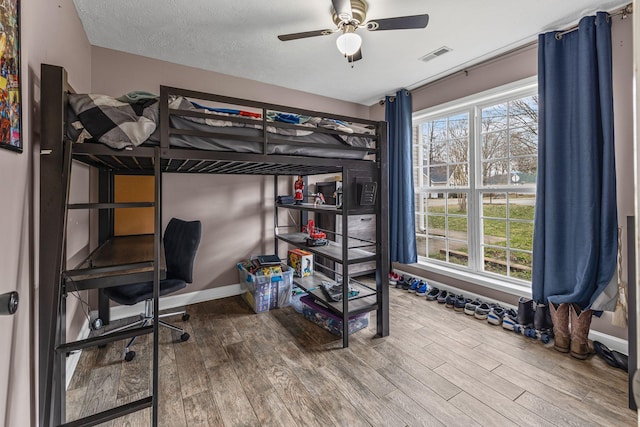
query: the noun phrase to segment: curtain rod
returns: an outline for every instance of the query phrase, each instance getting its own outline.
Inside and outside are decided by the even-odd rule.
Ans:
[[[609,18],[616,16],[621,16],[621,19],[625,19],[630,14],[633,12],[633,7],[632,2],[621,9],[615,12],[609,14]],[[563,36],[579,29],[578,25],[575,26],[561,32],[557,32],[555,35],[556,40],[560,40]]]
[[[435,84],[440,83],[455,76],[460,72],[468,74],[468,72],[479,67],[495,62],[501,59],[537,46],[538,42],[537,37],[536,39],[495,56],[460,70],[452,72],[452,73],[408,90],[413,94],[429,87]],[[620,16],[624,19],[633,11],[632,2],[626,6],[614,12],[609,13],[609,17]],[[565,30],[567,33],[578,29],[578,26]],[[385,104],[384,98],[377,102],[381,106]]]

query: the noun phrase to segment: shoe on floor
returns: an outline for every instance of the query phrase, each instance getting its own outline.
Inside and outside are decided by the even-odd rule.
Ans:
[[[628,356],[614,350],[610,350],[607,346],[598,341],[594,341],[593,343],[596,353],[607,363],[611,366],[621,369],[628,372]]]
[[[488,323],[492,325],[501,325],[503,322],[503,318],[505,314],[506,310],[506,309],[498,305],[495,306],[491,308],[487,318]]]
[[[446,300],[449,294],[448,291],[444,290],[441,290],[437,297],[437,302],[440,304],[445,304],[446,302]]]
[[[461,295],[456,295],[452,293],[449,293],[445,301],[445,307],[448,308],[454,308],[455,302],[457,299],[458,298],[463,298],[463,296]]]
[[[419,296],[424,296],[427,294],[428,286],[427,282],[421,280],[420,285],[416,291],[416,295]]]
[[[415,279],[411,277],[409,277],[405,279],[405,280],[402,284],[402,289],[404,290],[408,290]]]
[[[523,326],[527,326],[534,323],[534,304],[532,299],[524,297],[520,297],[518,305],[517,318],[519,324]]]
[[[474,316],[476,308],[483,303],[481,300],[477,299],[466,303],[464,309],[464,313],[471,316]]]
[[[426,295],[426,299],[430,301],[433,301],[437,299],[440,293],[440,292],[439,288],[435,287],[431,288]]]
[[[515,326],[517,323],[517,312],[513,309],[509,309],[507,310],[506,310],[503,316],[502,325],[503,328],[508,330],[513,331]]]
[[[396,288],[403,288],[404,285],[407,279],[402,274],[397,280],[396,284]]]
[[[472,302],[472,298],[465,298],[461,295],[456,298],[456,299],[454,303],[454,310],[457,311],[464,311],[466,304]]]
[[[412,293],[416,293],[417,290],[421,283],[422,282],[418,279],[414,279],[407,290]]]
[[[474,315],[474,317],[480,320],[486,320],[490,311],[490,306],[486,303],[481,303],[476,309]]]
[[[390,272],[389,275],[389,285],[392,286],[396,286],[398,281],[400,277],[397,273],[393,272]]]

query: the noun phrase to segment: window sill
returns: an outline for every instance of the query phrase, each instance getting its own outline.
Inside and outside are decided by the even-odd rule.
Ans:
[[[502,292],[519,297],[524,297],[531,298],[531,290],[530,286],[522,285],[475,273],[465,271],[433,263],[419,262],[415,264],[411,264],[411,266],[417,268],[465,282],[497,291]]]

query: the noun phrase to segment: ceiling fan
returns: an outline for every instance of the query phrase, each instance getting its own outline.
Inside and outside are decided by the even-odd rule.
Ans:
[[[328,35],[338,32],[342,32],[336,41],[338,49],[351,63],[362,59],[361,38],[355,31],[359,28],[365,28],[369,31],[375,31],[405,29],[417,29],[426,27],[429,20],[429,14],[396,17],[366,21],[367,3],[363,0],[332,0],[333,8],[333,20],[337,28],[295,33],[277,36],[282,41],[287,41],[311,37]]]

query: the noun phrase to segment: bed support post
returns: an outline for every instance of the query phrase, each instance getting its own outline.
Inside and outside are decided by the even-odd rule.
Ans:
[[[377,249],[380,259],[376,273],[376,281],[378,308],[376,319],[377,325],[377,334],[383,337],[388,336],[390,332],[389,323],[389,295],[388,274],[390,270],[389,245],[389,173],[387,122],[380,122],[378,126],[379,144],[379,152],[378,177],[380,185],[378,200],[377,230],[376,242],[378,242]]]
[[[59,327],[64,327],[65,320],[58,318],[61,296],[61,274],[63,266],[63,247],[66,218],[66,198],[59,195],[67,195],[66,181],[64,170],[64,119],[66,99],[65,89],[67,77],[64,68],[45,64],[41,65],[41,105],[47,108],[41,108],[40,174],[39,261],[39,294],[38,301],[39,323],[38,329],[39,351],[39,426],[44,427],[61,424],[64,418],[63,395],[65,378],[56,361],[58,357],[55,349],[60,331]]]
[[[276,205],[274,209],[274,228],[275,234],[278,234],[278,212],[277,205],[278,189],[278,185],[279,177],[277,174],[273,176],[274,180],[274,196],[273,200]],[[274,254],[278,256],[278,239],[274,237]]]
[[[161,157],[166,156],[166,152],[169,148],[169,117],[168,94],[169,92],[167,86],[160,86],[160,103],[159,107],[160,129],[160,137]]]

